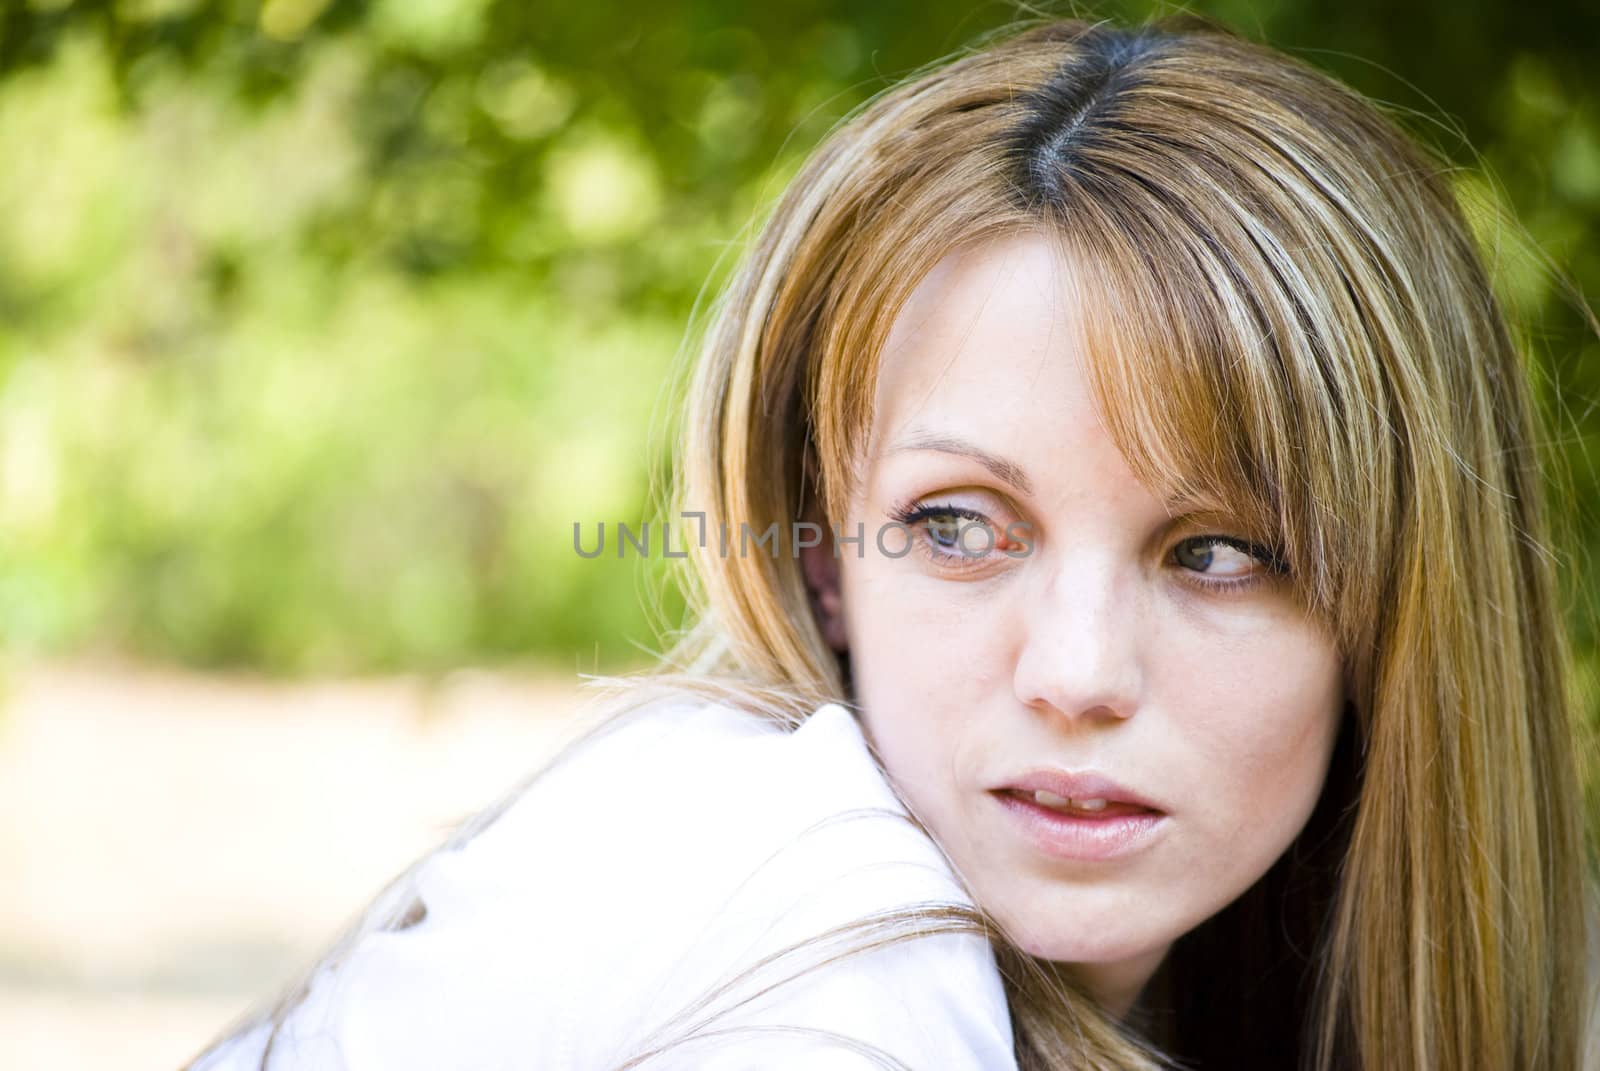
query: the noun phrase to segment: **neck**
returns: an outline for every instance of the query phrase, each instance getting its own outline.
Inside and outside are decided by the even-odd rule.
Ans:
[[[1073,975],[1109,1014],[1120,1020],[1125,1020],[1133,1010],[1140,995],[1163,961],[1169,949],[1169,945],[1127,959],[1106,963],[1080,963],[1071,965]]]

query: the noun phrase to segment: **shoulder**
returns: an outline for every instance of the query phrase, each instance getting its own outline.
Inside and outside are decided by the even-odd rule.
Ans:
[[[461,858],[500,872],[500,880],[546,886],[550,866],[564,860],[582,869],[567,888],[593,887],[606,876],[635,882],[650,874],[653,904],[675,889],[697,900],[722,889],[719,883],[746,879],[757,867],[786,870],[790,877],[840,878],[868,863],[893,864],[905,893],[965,902],[965,896],[937,848],[909,816],[873,758],[854,716],[839,704],[824,704],[793,731],[726,705],[692,701],[668,701],[626,715],[555,763],[504,815],[463,849]]]
[[[773,1045],[813,1067],[821,1045],[836,1056],[860,1043],[922,1067],[1009,1067],[1011,1038],[1002,987],[986,940],[974,933],[937,932],[970,902],[939,851],[907,814],[875,762],[851,712],[825,704],[793,731],[731,707],[679,698],[627,713],[561,757],[507,809],[469,840],[424,861],[411,883],[421,920],[403,931],[369,934],[344,961],[319,974],[295,1030],[316,1021],[364,1058],[330,1066],[515,1066],[537,1053],[540,1066],[580,1069],[663,1047],[662,1061],[641,1067],[714,1067],[719,1046],[749,1067],[751,1044],[762,1046],[761,1066],[785,1067]],[[465,1043],[481,1058],[460,1064]],[[395,1064],[399,1039],[411,1063]]]

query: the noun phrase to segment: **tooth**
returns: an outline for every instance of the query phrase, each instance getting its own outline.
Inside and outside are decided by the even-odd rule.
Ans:
[[[1068,806],[1071,802],[1068,798],[1059,796],[1044,790],[1037,790],[1034,794],[1035,803],[1052,808],[1063,808]]]
[[[1073,800],[1073,805],[1083,810],[1092,811],[1100,811],[1106,808],[1107,804],[1107,800],[1103,798],[1095,798],[1095,799]]]

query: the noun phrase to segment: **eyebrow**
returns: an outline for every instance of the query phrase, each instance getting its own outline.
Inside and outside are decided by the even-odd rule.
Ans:
[[[1034,493],[1033,484],[1021,466],[1007,459],[994,454],[959,436],[947,435],[914,429],[906,438],[890,446],[885,453],[892,454],[910,451],[928,450],[966,457],[976,461],[1003,482],[1007,483],[1026,497],[1032,497]],[[1170,515],[1182,509],[1207,513],[1219,513],[1226,514],[1230,512],[1223,504],[1208,497],[1194,498],[1179,494],[1163,499],[1163,505]]]
[[[914,430],[908,437],[892,445],[887,452],[891,454],[909,451],[927,450],[952,454],[972,459],[990,471],[995,477],[1011,486],[1025,496],[1033,496],[1033,484],[1020,465],[989,452],[961,437]]]

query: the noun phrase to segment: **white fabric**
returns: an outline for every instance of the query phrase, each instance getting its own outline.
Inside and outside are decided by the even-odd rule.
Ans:
[[[366,936],[343,962],[323,968],[272,1044],[267,1067],[365,1071],[534,1069],[605,1071],[686,1033],[670,1023],[686,1006],[771,953],[875,913],[927,903],[970,905],[939,851],[909,820],[875,763],[850,712],[825,704],[793,733],[703,700],[658,703],[588,742],[544,775],[506,812],[462,847],[434,854],[419,870],[415,887],[427,909],[420,925]],[[857,1070],[894,1065],[867,1056],[874,1049],[917,1071],[1015,1071],[1010,1020],[993,953],[980,935],[949,933],[916,937],[805,970],[846,945],[807,946],[685,1020],[694,1037],[634,1066],[640,1071]],[[261,1066],[265,1027],[237,1038],[198,1063],[195,1071],[230,1071]]]

